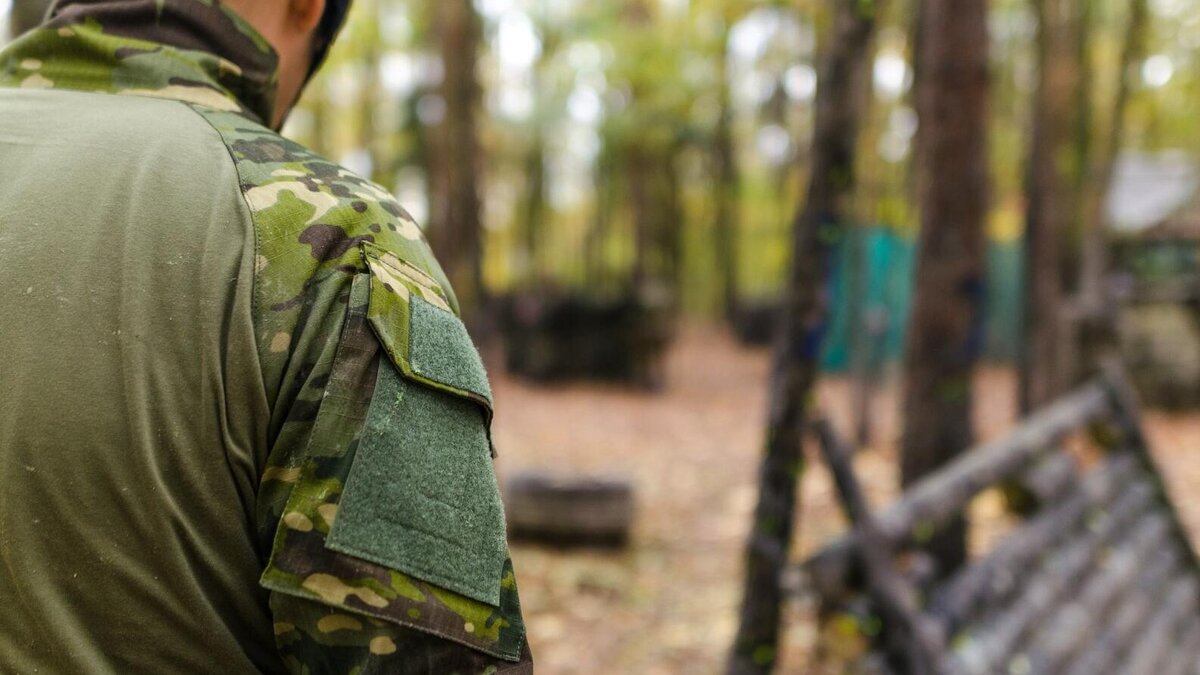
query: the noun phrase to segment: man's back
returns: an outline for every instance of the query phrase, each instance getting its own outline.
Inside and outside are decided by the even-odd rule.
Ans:
[[[531,666],[490,455],[491,393],[482,364],[457,314],[454,296],[415,223],[386,191],[268,130],[277,83],[275,55],[260,35],[227,7],[207,0],[59,0],[49,22],[0,53],[0,342],[0,599],[0,673],[117,673],[530,673]]]
[[[172,101],[76,92],[0,89],[0,279],[4,357],[0,375],[0,560],[6,573],[0,575],[0,665],[36,673],[39,663],[78,663],[77,672],[167,672],[175,670],[255,672],[277,664],[263,592],[247,594],[246,579],[257,580],[262,563],[252,544],[258,449],[265,447],[267,403],[257,361],[249,299],[253,268],[253,233],[246,231],[245,205],[236,196],[237,178],[219,135],[191,110]],[[155,649],[94,653],[94,645],[129,643],[154,643]],[[211,650],[197,663],[195,645],[177,644],[180,633],[203,638]],[[124,654],[135,654],[141,662],[123,662]]]

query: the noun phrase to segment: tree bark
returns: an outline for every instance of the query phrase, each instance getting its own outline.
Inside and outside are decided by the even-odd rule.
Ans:
[[[987,0],[924,0],[917,98],[917,109],[922,129],[919,186],[921,217],[914,310],[912,315],[904,378],[904,431],[901,462],[902,483],[907,487],[973,445],[971,377],[984,340],[981,303],[984,292],[985,221],[988,203],[987,134],[988,76]],[[960,515],[930,540],[928,547],[942,574],[950,574],[965,558],[965,522]]]
[[[1126,127],[1125,119],[1133,81],[1136,76],[1136,66],[1144,56],[1149,11],[1146,0],[1131,0],[1118,73],[1119,79],[1106,135],[1099,139],[1089,158],[1081,196],[1082,254],[1077,304],[1081,321],[1076,332],[1076,352],[1081,357],[1075,374],[1078,380],[1098,371],[1105,351],[1110,348],[1115,332],[1105,285],[1105,275],[1107,267],[1107,215],[1104,209],[1104,201],[1111,188],[1116,164]]]
[[[728,39],[730,22],[726,19],[722,37],[717,70],[720,112],[718,117],[713,152],[715,168],[715,218],[714,229],[716,258],[723,312],[727,321],[735,316],[738,304],[739,252],[737,235],[739,218],[739,177],[733,137],[733,113],[728,71]]]
[[[437,132],[437,150],[431,157],[433,164],[430,239],[438,258],[458,297],[464,315],[469,321],[481,307],[484,294],[481,269],[482,241],[479,157],[481,152],[476,121],[481,92],[476,73],[477,52],[480,40],[480,24],[470,0],[439,0],[435,3],[436,23],[439,34],[444,77],[440,92],[445,104],[445,116]]]
[[[803,469],[802,441],[809,412],[808,401],[816,378],[827,313],[827,280],[834,244],[844,230],[853,193],[855,152],[860,113],[855,89],[868,84],[855,76],[864,71],[859,62],[870,57],[870,47],[880,3],[857,0],[839,0],[819,79],[806,202],[793,221],[793,255],[781,325],[775,346],[765,453],[760,468],[759,498],[747,544],[745,582],[739,630],[725,671],[731,675],[770,673],[776,658],[781,600],[780,579],[787,561],[793,528],[797,480]]]
[[[523,222],[520,226],[521,242],[525,259],[520,276],[529,281],[539,281],[542,269],[540,264],[542,235],[546,209],[546,172],[544,135],[539,122],[538,128],[533,131],[533,139],[525,157],[525,192],[522,210]]]
[[[1062,249],[1075,217],[1073,158],[1074,95],[1077,89],[1077,0],[1034,0],[1038,18],[1039,81],[1033,110],[1033,129],[1027,174],[1027,218],[1025,236],[1025,311],[1023,353],[1020,365],[1020,410],[1026,414],[1064,392],[1070,385],[1070,368],[1066,349],[1067,325],[1064,309],[1061,271]]]
[[[656,241],[653,186],[649,184],[652,178],[653,153],[640,140],[624,138],[623,156],[635,246],[631,285],[636,289],[642,289],[653,277]],[[621,17],[630,31],[644,36],[652,17],[652,10],[647,0],[624,0]],[[637,120],[646,104],[644,100],[645,94],[640,82],[635,80],[630,85],[627,113]]]

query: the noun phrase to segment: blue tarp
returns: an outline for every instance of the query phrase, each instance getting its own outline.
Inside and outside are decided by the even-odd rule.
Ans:
[[[866,265],[864,284],[865,296],[861,302],[864,319],[875,326],[868,339],[859,340],[869,362],[876,367],[883,363],[898,361],[903,355],[908,318],[911,311],[917,242],[886,227],[855,228],[837,244],[831,269],[831,315],[825,340],[823,365],[829,371],[843,371],[851,366],[854,343],[850,316],[856,303],[851,302],[854,248],[860,238]],[[987,250],[987,282],[984,301],[985,355],[988,359],[1006,361],[1015,357],[1020,335],[1021,249],[1019,241],[990,243]]]

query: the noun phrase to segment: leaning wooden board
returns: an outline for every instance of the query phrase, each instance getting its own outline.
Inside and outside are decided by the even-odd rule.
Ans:
[[[818,425],[825,454],[853,529],[802,563],[806,590],[819,598],[824,623],[837,625],[843,636],[852,625],[865,637],[866,650],[844,665],[848,672],[920,675],[1200,675],[1200,562],[1165,490],[1142,433],[1136,399],[1119,370],[1111,367],[1104,376],[1029,417],[1007,437],[974,449],[906,491],[896,503],[876,515],[867,507],[844,447],[825,424]],[[965,509],[983,491],[1020,480],[1035,494],[1039,507],[1019,521],[998,544],[949,576],[921,573],[920,538]],[[1085,430],[1103,451],[1086,463],[1066,448],[1065,438]]]

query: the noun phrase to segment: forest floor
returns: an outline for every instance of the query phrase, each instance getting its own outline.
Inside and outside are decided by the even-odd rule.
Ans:
[[[742,348],[717,328],[686,326],[668,357],[666,385],[660,392],[643,392],[615,386],[580,384],[542,387],[515,380],[494,369],[497,409],[493,430],[501,479],[522,471],[628,477],[635,486],[637,516],[631,545],[622,551],[560,550],[514,543],[513,552],[529,634],[539,672],[545,675],[683,675],[719,673],[736,625],[744,540],[756,498],[755,479],[766,417],[768,350]],[[1169,414],[1150,411],[1145,424],[1173,494],[1194,537],[1200,539],[1200,466],[1193,453],[1200,444],[1200,414]],[[872,503],[883,506],[895,496],[898,403],[894,375],[881,384],[873,399],[873,444],[855,460]],[[827,472],[810,451],[809,469],[803,478],[796,556],[812,550],[845,528]],[[1009,368],[984,367],[977,377],[976,426],[982,441],[1004,433],[1015,421],[1015,377]],[[804,663],[815,642],[815,622],[805,607],[791,606],[788,615],[780,672],[805,673]],[[843,434],[850,430],[850,384],[845,378],[829,377],[821,383],[818,399]],[[972,509],[977,521],[1002,520],[1000,505],[985,501]]]

